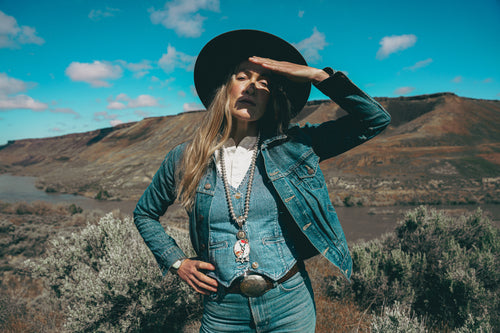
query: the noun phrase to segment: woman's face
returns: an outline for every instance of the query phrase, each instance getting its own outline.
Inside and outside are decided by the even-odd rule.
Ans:
[[[265,114],[270,95],[270,72],[259,65],[244,60],[238,67],[236,73],[232,76],[229,94],[231,115],[238,121],[254,122],[259,120]]]

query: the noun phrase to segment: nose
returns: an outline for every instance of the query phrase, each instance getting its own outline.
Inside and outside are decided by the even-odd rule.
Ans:
[[[250,95],[252,95],[254,94],[256,89],[255,82],[251,81],[250,81],[245,88],[244,92]]]

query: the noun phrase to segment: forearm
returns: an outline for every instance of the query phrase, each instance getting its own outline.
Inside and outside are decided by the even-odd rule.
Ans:
[[[171,151],[167,156],[153,178],[151,183],[145,191],[138,203],[134,211],[134,221],[137,228],[147,245],[155,257],[161,269],[163,274],[166,274],[173,263],[186,257],[173,238],[166,233],[159,221],[159,217],[163,216],[169,206],[175,201],[176,195],[176,185],[175,176],[176,162],[175,151]]]
[[[379,103],[365,93],[353,83],[342,72],[335,72],[335,73],[315,86],[349,114],[338,119],[314,125],[306,124],[301,130],[312,139],[312,145],[314,150],[321,160],[327,159],[342,153],[356,146],[365,142],[380,133],[390,122],[390,116]]]
[[[329,97],[350,115],[360,122],[360,125],[371,131],[370,137],[376,135],[390,123],[391,117],[381,105],[359,88],[348,78],[342,72],[337,71],[330,77],[315,85],[322,92]]]
[[[147,215],[138,204],[134,212],[134,221],[137,228],[144,240],[146,244],[153,254],[161,270],[163,275],[166,275],[170,267],[177,261],[187,257],[172,237],[165,232],[165,230],[159,221]]]

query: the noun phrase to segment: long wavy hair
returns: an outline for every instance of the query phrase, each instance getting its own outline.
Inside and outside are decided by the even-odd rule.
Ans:
[[[229,102],[229,94],[235,73],[229,75],[225,83],[218,88],[212,101],[198,129],[185,149],[178,173],[180,180],[177,190],[179,201],[187,210],[191,210],[194,204],[197,187],[210,164],[214,153],[227,141],[230,136],[232,125],[232,119]],[[271,95],[265,113],[259,121],[259,131],[268,135],[286,133],[292,114],[291,104],[283,85],[284,78],[274,76],[271,80]]]

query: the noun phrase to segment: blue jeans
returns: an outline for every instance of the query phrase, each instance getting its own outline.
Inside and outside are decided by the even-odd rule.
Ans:
[[[204,311],[200,329],[200,333],[239,332],[295,332],[299,333],[315,332],[316,316],[314,296],[309,278],[306,272],[304,269],[283,283],[278,285],[260,297],[248,297],[238,294],[226,294],[215,300],[208,296],[204,297]]]

